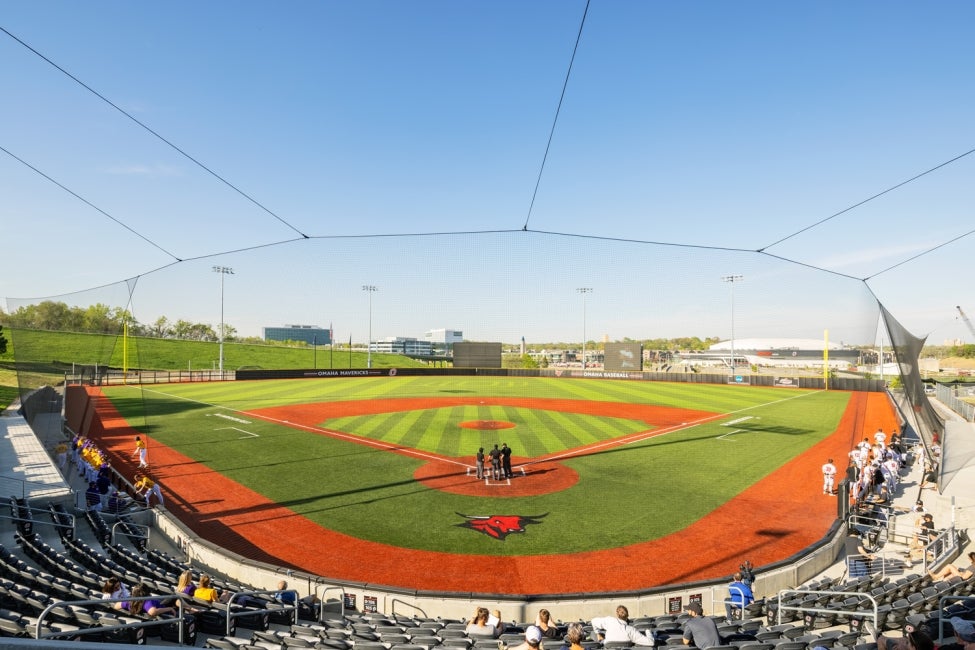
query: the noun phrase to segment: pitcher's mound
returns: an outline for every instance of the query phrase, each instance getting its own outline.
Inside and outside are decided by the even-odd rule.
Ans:
[[[482,430],[496,430],[513,428],[517,425],[513,423],[505,421],[491,420],[476,420],[472,421],[467,421],[459,423],[459,426],[464,428]]]

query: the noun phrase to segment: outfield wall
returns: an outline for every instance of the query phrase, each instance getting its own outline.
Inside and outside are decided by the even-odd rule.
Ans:
[[[681,383],[743,385],[821,390],[828,388],[826,382],[821,376],[764,375],[684,372],[610,371],[572,369],[528,369],[431,367],[415,368],[278,369],[261,369],[228,371],[157,371],[143,370],[126,373],[107,373],[95,379],[97,385],[135,385],[237,380],[294,379],[302,378],[317,379],[367,377],[425,376],[466,376],[574,378],[672,382]],[[838,377],[829,380],[828,389],[870,392],[882,392],[886,390],[885,380],[850,377]],[[88,383],[79,377],[67,376],[65,384],[72,385]]]
[[[285,379],[305,378],[314,379],[365,377],[432,376],[542,377],[571,379],[575,378],[650,381],[703,384],[728,384],[821,390],[828,387],[822,377],[759,375],[738,374],[734,376],[722,374],[628,371],[605,372],[593,370],[571,369],[513,369],[491,368],[375,368],[371,369],[328,369],[238,370],[235,377],[239,380]],[[887,386],[883,380],[842,377],[830,379],[828,389],[869,392],[884,392]]]

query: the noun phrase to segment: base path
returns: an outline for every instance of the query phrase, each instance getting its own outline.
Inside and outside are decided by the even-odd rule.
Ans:
[[[879,428],[890,431],[898,423],[885,393],[854,393],[836,432],[695,523],[667,537],[615,549],[571,554],[505,558],[505,572],[482,570],[499,559],[491,555],[460,555],[412,550],[356,539],[324,528],[155,441],[152,451],[153,473],[164,489],[167,508],[197,534],[245,557],[334,579],[430,591],[520,594],[570,593],[577,589],[565,576],[582,575],[585,593],[639,590],[661,585],[727,577],[746,558],[758,567],[788,558],[824,537],[837,515],[836,498],[822,495],[820,469],[826,458],[844,459],[855,442]],[[99,390],[89,391],[98,413],[89,422],[88,432],[112,457],[113,466],[131,476],[136,468],[130,456],[134,432]]]

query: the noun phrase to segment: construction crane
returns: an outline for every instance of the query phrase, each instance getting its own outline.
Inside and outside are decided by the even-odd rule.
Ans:
[[[975,337],[975,326],[969,318],[965,313],[960,306],[956,306],[956,310],[957,309],[962,319],[974,337]]]

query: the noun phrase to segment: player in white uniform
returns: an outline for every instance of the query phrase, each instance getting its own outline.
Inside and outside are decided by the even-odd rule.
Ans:
[[[823,494],[834,494],[834,490],[835,478],[837,471],[832,458],[829,458],[827,463],[822,466],[823,480]]]

